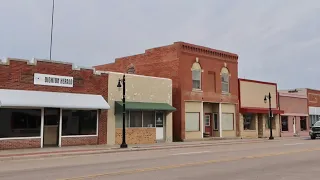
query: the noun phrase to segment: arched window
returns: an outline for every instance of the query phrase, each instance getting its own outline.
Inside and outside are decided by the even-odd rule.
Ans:
[[[201,74],[202,70],[200,64],[197,62],[196,62],[194,63],[193,64],[191,69],[192,73],[192,88],[195,89],[199,89],[197,90],[201,89]]]
[[[230,89],[229,88],[229,75],[230,77],[229,70],[225,67],[223,67],[221,71],[221,81],[222,85],[221,89],[223,93],[229,93]]]

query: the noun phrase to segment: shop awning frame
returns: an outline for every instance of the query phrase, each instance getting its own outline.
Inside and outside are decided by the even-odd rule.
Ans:
[[[167,111],[171,112],[176,111],[176,108],[175,108],[167,103],[162,103],[144,102],[136,102],[126,101],[126,110],[141,111]],[[122,111],[123,103],[120,101],[115,101],[115,113],[121,113]]]
[[[86,94],[70,93],[52,92],[40,91],[18,90],[4,89],[0,89],[0,107],[11,108],[16,108],[20,107],[29,108],[34,108],[38,107],[45,108],[54,108],[75,109],[110,109],[110,107],[106,100],[100,95]]]
[[[240,113],[256,113],[267,114],[269,113],[269,109],[267,108],[255,108],[247,107],[244,107],[240,108]],[[273,114],[282,114],[285,112],[282,110],[276,109],[272,108],[274,109],[271,109]]]

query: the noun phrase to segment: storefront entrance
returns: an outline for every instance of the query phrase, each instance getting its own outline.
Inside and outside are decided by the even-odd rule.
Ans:
[[[213,135],[213,127],[212,118],[212,114],[210,113],[206,113],[204,119],[205,117],[204,121],[205,127],[205,133],[209,135],[211,138]]]
[[[44,111],[44,118],[43,137],[43,146],[46,147],[55,147],[59,146],[59,137],[60,113],[60,109],[56,108],[45,108]]]
[[[263,130],[264,132],[263,124],[264,126],[263,119],[263,114],[258,114],[258,137],[261,138],[263,137]]]

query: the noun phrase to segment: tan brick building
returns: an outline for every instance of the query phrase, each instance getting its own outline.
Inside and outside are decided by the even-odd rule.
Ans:
[[[33,148],[76,145],[86,145],[107,144],[107,111],[110,107],[106,101],[108,98],[108,74],[101,74],[97,75],[93,69],[78,68],[74,68],[72,64],[54,61],[40,60],[30,61],[18,59],[8,59],[7,62],[0,62],[0,149],[29,148]]]
[[[173,131],[175,140],[199,139],[206,136],[227,137],[234,137],[239,135],[238,96],[238,56],[235,54],[183,42],[176,42],[170,45],[146,50],[145,53],[116,59],[114,63],[95,66],[97,70],[107,71],[126,72],[128,68],[134,66],[136,74],[167,78],[172,79],[172,86],[173,106],[178,109],[173,114]],[[149,84],[146,84],[147,89]]]
[[[279,99],[277,91],[277,84],[275,83],[265,82],[253,80],[243,79],[239,79],[239,86],[240,116],[240,123],[241,137],[247,138],[248,137],[261,138],[270,136],[269,113],[269,104],[268,99],[265,103],[264,99],[270,92],[271,98],[271,109],[273,114],[272,123],[272,132],[274,137],[280,137],[280,114],[284,113],[279,108]]]
[[[125,74],[126,84],[126,140],[127,144],[150,144],[158,142],[172,142],[172,112],[176,110],[172,105],[172,81],[171,79],[137,75],[133,74]],[[122,140],[122,129],[123,125],[122,112],[122,89],[117,87],[118,81],[123,78],[123,73],[107,72],[109,77],[108,82],[108,103],[110,104],[110,108],[108,112],[107,136],[108,140],[108,144],[121,144]]]

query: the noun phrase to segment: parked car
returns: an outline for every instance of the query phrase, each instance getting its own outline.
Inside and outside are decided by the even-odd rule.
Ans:
[[[311,127],[309,133],[309,134],[311,138],[312,139],[316,139],[316,137],[320,137],[320,121],[318,121],[312,126]]]

